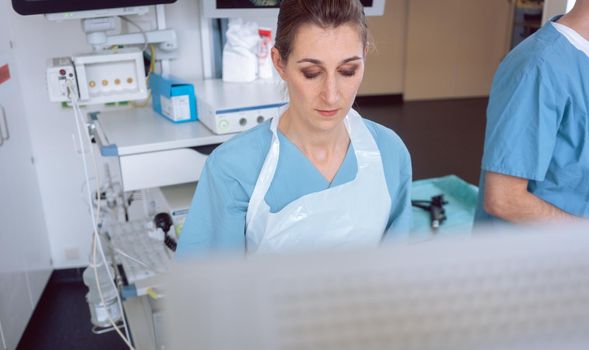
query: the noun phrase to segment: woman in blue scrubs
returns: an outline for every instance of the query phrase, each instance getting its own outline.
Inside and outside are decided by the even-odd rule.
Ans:
[[[363,118],[351,108],[362,80],[368,45],[367,25],[362,6],[358,0],[319,1],[309,0],[285,0],[281,2],[275,46],[272,50],[273,64],[288,88],[289,102],[279,116],[233,138],[217,148],[209,157],[199,181],[193,202],[180,239],[177,253],[180,257],[212,251],[233,251],[260,254],[377,246],[383,241],[399,241],[407,237],[411,221],[410,189],[411,185],[411,161],[405,145],[393,131]]]

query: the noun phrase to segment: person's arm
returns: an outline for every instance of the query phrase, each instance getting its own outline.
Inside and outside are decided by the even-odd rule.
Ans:
[[[502,174],[491,172],[486,172],[485,177],[484,198],[484,209],[489,214],[507,221],[518,223],[541,221],[568,220],[578,220],[579,218],[567,213],[534,195],[527,190],[528,183],[527,179]]]
[[[200,177],[192,204],[179,239],[176,257],[181,259],[200,255],[204,255],[214,252],[245,252],[245,216],[247,208],[247,195],[235,180],[228,175],[219,164],[215,162],[214,156],[210,156]]]

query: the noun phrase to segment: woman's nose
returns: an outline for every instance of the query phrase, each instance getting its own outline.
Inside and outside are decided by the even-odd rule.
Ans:
[[[337,85],[336,77],[330,76],[332,77],[327,77],[324,81],[323,87],[322,96],[325,102],[330,106],[334,105],[337,103],[339,96]]]

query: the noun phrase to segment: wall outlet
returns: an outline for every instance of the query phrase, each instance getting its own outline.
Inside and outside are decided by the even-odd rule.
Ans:
[[[66,248],[64,251],[66,260],[72,261],[73,260],[79,260],[80,258],[80,252],[78,248]]]

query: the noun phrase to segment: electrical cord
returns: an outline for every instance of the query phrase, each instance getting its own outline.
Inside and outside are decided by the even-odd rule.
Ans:
[[[98,231],[97,220],[99,217],[101,205],[98,201],[97,212],[96,216],[92,214],[93,209],[91,208],[92,219],[94,231],[92,246],[93,257],[92,264],[99,294],[102,304],[106,305],[99,281],[96,258],[97,246],[104,264],[108,266],[108,261],[104,253],[104,248],[101,241],[98,236]],[[86,177],[88,180],[88,170],[86,162],[81,130],[80,125],[80,121],[83,122],[82,115],[83,115],[76,100],[74,107],[79,140],[82,151],[82,157]],[[106,313],[112,326],[123,339],[130,348],[132,348],[128,340],[130,338],[126,322],[123,314],[122,320],[127,334],[125,339],[114,321],[111,317],[109,312]],[[94,164],[97,177],[97,191],[100,187],[100,184],[98,172],[98,168],[96,162],[96,158],[90,143],[89,148]],[[107,268],[107,273],[112,286],[114,290],[117,290],[113,277],[109,269]],[[116,296],[118,305],[121,312],[123,312],[122,303],[117,291]],[[88,186],[88,194],[91,199],[91,194]]]
[[[92,267],[94,271],[94,275],[100,299],[102,304],[106,305],[100,284],[97,267],[97,249],[100,254],[103,262],[107,267],[108,261],[104,253],[104,248],[100,239],[99,240],[98,228],[96,219],[91,206],[91,214],[93,226],[92,252],[93,256],[92,261]],[[86,162],[82,134],[80,124],[82,117],[82,113],[77,102],[77,99],[72,100],[74,107],[74,112],[76,119],[76,123],[80,144],[82,151],[82,157],[86,179],[89,179],[87,163]],[[121,333],[118,327],[112,318],[109,312],[106,312],[107,316],[112,327],[123,340],[130,349],[134,349],[130,342],[130,336],[128,331],[128,327],[123,313],[122,315],[122,319],[126,334],[126,337]],[[106,269],[111,285],[114,290],[118,290],[114,282],[114,278],[108,266]],[[123,311],[122,303],[118,293],[115,293],[119,309],[122,314]],[[93,152],[91,144],[90,145],[90,152],[95,165],[96,172],[98,173],[96,165],[96,158]],[[88,186],[88,194],[90,201],[92,196]],[[100,209],[100,201],[98,204],[97,214],[99,215]],[[100,182],[97,180],[97,188],[100,188]]]
[[[91,185],[85,182],[87,181],[84,181],[81,186],[80,193],[81,198],[84,204],[88,207],[88,211],[90,211],[90,206],[96,206],[96,202],[94,200],[95,197],[93,195],[92,203],[88,203],[87,200],[86,191],[86,186],[90,186]],[[94,178],[90,178],[90,180],[94,180]]]
[[[156,50],[153,44],[149,44],[150,50],[150,63],[147,76],[146,81],[148,84],[152,73],[153,73],[155,69],[156,55]]]
[[[143,28],[140,26],[134,21],[130,19],[126,16],[119,16],[120,18],[133,26],[138,29],[143,36],[144,40],[144,46],[142,50],[143,51],[147,50],[148,44],[149,46],[147,35]]]
[[[116,248],[115,251],[125,257],[132,261],[141,265],[155,273],[158,271],[151,266],[144,262],[139,259],[132,256],[122,250],[118,248]]]
[[[149,44],[150,52],[150,64],[148,69],[148,73],[146,79],[146,84],[149,88],[149,83],[151,76],[155,69],[156,56],[156,52],[155,48],[153,44]],[[148,96],[143,103],[140,104],[136,103],[132,103],[132,106],[136,108],[142,108],[147,107],[152,97],[152,93],[151,89],[149,89]]]
[[[155,69],[156,54],[156,50],[153,44],[149,44],[149,42],[145,30],[134,21],[126,16],[119,16],[120,18],[133,26],[138,29],[143,36],[144,40],[144,45],[142,51],[146,51],[149,46],[150,52],[150,63],[146,80],[147,85],[149,86],[149,80],[151,76]],[[149,90],[149,94],[147,98],[144,103],[140,104],[132,103],[133,107],[140,108],[146,107],[149,103],[152,96],[151,94],[151,90]]]
[[[106,305],[99,281],[96,258],[97,250],[100,254],[103,262],[107,267],[106,270],[113,288],[117,290],[112,274],[108,266],[108,261],[104,253],[104,249],[99,238],[97,221],[100,214],[100,201],[98,201],[96,215],[92,205],[90,206],[91,216],[93,226],[92,247],[92,266],[99,296],[102,304]],[[77,91],[69,80],[67,84],[68,98],[73,107],[76,128],[81,149],[85,178],[89,184],[89,178],[88,167],[85,154],[84,139],[82,136],[81,125],[84,122],[78,101]],[[130,337],[125,317],[124,317],[122,304],[119,293],[115,293],[120,312],[122,313],[122,320],[126,333],[126,337],[122,333],[112,318],[109,311],[106,313],[109,321],[112,327],[123,340],[130,350],[135,350],[130,341]],[[88,142],[91,155],[94,162],[96,174],[96,185],[99,192],[100,180],[98,173],[98,168],[96,165],[96,158],[89,138],[86,132]],[[87,186],[87,193],[90,204],[92,202],[92,195],[90,190],[90,186]]]
[[[95,279],[102,305],[106,305],[102,291],[100,287],[100,283],[97,272],[96,249],[98,247],[102,256],[103,263],[106,265],[108,264],[100,239],[98,237],[98,228],[97,223],[100,213],[100,202],[98,202],[96,216],[93,211],[93,206],[90,207],[91,215],[93,226],[92,249],[93,256],[91,265],[94,271]],[[79,107],[76,93],[70,95],[70,100],[74,108],[74,114],[79,141],[82,153],[82,159],[84,167],[84,172],[86,177],[86,181],[89,182],[88,168],[85,155],[84,143],[82,135],[81,126],[82,113]],[[96,159],[93,153],[92,147],[90,143],[89,147],[95,167],[95,172],[97,176],[96,186],[98,191],[100,187],[100,182],[98,176],[98,169],[96,163]],[[107,267],[107,273],[114,289],[116,290],[116,286],[114,284],[114,279]],[[107,311],[107,315],[110,322],[114,329],[118,331],[118,328]],[[88,185],[87,192],[90,201],[92,200],[92,196]],[[71,85],[69,87],[72,91],[73,89]]]
[[[2,327],[0,327],[0,339],[2,340],[2,344],[5,350],[6,349],[8,348],[5,340],[6,339],[3,331]]]

